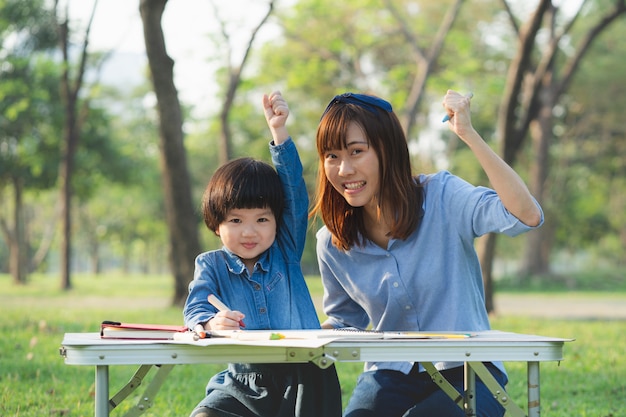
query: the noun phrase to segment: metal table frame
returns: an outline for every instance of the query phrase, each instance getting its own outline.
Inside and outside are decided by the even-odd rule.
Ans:
[[[527,362],[528,400],[528,417],[540,417],[540,362],[563,360],[563,344],[572,339],[565,339],[496,331],[478,332],[474,337],[463,339],[409,339],[359,340],[345,339],[317,342],[309,344],[284,339],[276,341],[242,341],[220,338],[203,340],[199,342],[142,341],[128,340],[102,340],[97,333],[69,333],[64,336],[60,352],[68,365],[95,365],[95,417],[104,417],[139,387],[150,370],[156,368],[156,373],[134,407],[125,414],[129,417],[138,416],[151,407],[156,394],[175,365],[239,362],[246,363],[269,363],[312,362],[323,368],[337,362],[405,361],[420,362],[433,379],[465,412],[466,416],[475,416],[476,405],[474,391],[476,374],[483,381],[507,411],[507,416],[516,417],[526,416],[523,410],[510,399],[506,391],[491,375],[482,362]],[[442,377],[432,363],[441,361],[464,362],[465,382],[464,392],[460,393]],[[114,365],[139,365],[138,369],[126,385],[109,399],[109,367]]]

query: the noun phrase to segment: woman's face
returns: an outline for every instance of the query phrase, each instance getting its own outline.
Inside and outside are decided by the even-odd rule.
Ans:
[[[379,162],[377,154],[369,145],[368,139],[359,124],[352,122],[348,128],[345,148],[330,150],[323,155],[325,175],[336,191],[340,193],[352,207],[376,208],[376,197],[379,193],[380,182],[379,175]]]

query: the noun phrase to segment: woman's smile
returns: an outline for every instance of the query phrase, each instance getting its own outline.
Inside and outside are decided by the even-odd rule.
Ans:
[[[346,146],[341,149],[337,149],[326,152],[324,159],[324,169],[327,178],[335,190],[341,194],[351,206],[356,207],[366,206],[373,201],[379,192],[379,161],[376,152],[369,146],[369,142],[359,124],[352,122],[348,128],[346,138]]]
[[[360,181],[358,182],[354,182],[344,183],[344,188],[346,188],[348,190],[356,190],[360,189],[364,187],[366,183],[365,181]]]

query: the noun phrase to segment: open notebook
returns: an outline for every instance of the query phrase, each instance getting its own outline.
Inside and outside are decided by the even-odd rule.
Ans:
[[[471,337],[470,333],[442,332],[383,331],[362,330],[351,328],[342,328],[338,329],[278,330],[212,330],[206,333],[208,337],[225,338],[231,338],[244,341],[254,341],[292,339],[335,339],[342,340],[403,339],[454,339]],[[189,331],[187,327],[178,325],[131,323],[104,321],[101,325],[100,334],[103,339],[137,339],[160,340],[197,340],[199,337],[193,337],[195,333]]]
[[[221,330],[214,330],[210,331],[211,337],[225,337],[234,338],[240,340],[269,340],[292,339],[315,339],[324,338],[358,340],[374,339],[464,339],[472,336],[472,333],[460,332],[434,332],[392,331],[378,331],[362,330],[350,328],[344,328],[342,329],[323,329],[301,330],[235,330],[229,331]]]

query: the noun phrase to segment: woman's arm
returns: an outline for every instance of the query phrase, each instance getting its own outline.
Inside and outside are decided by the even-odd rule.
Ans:
[[[448,90],[443,102],[445,108],[450,118],[448,122],[450,129],[458,135],[460,139],[466,143],[472,151],[490,180],[492,186],[499,196],[507,210],[525,224],[532,227],[540,225],[541,219],[541,212],[526,185],[518,174],[490,148],[480,135],[476,132],[471,123],[470,110],[470,97]]]

